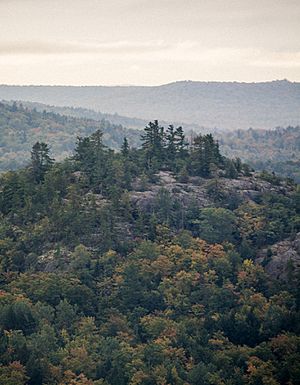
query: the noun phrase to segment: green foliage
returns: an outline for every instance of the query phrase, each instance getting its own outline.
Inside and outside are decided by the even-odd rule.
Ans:
[[[12,105],[0,103],[0,172],[18,168],[28,165],[28,153],[32,147],[36,142],[43,142],[49,145],[55,159],[62,160],[70,155],[75,146],[75,140],[76,136],[83,137],[90,135],[97,130],[101,130],[104,134],[103,140],[104,144],[112,148],[117,149],[121,148],[123,137],[126,136],[134,147],[140,146],[139,130],[125,129],[119,124],[113,124],[104,119],[96,116],[94,118],[76,117],[61,115],[60,112],[46,112],[44,108],[39,111],[32,107],[28,108],[16,103]],[[69,115],[67,110],[65,115]]]
[[[0,385],[152,385],[159,384],[182,385],[215,384],[226,385],[297,384],[299,373],[300,346],[299,327],[299,288],[297,271],[291,264],[287,266],[288,282],[281,282],[266,274],[263,266],[252,261],[258,250],[299,232],[299,190],[291,183],[282,191],[282,183],[270,185],[265,176],[262,183],[272,186],[272,191],[256,195],[255,201],[225,191],[222,182],[238,183],[219,177],[238,178],[245,175],[245,167],[238,159],[230,161],[220,155],[217,142],[210,135],[198,137],[192,149],[187,148],[181,128],[168,127],[167,132],[155,121],[147,126],[143,139],[144,148],[133,150],[125,140],[121,152],[116,153],[104,146],[102,131],[95,131],[89,138],[79,137],[73,157],[61,163],[52,163],[46,144],[35,146],[34,167],[2,175],[0,182],[0,363]],[[176,198],[176,192],[158,185],[156,171],[170,171],[182,183],[188,195],[190,186],[185,183],[192,179],[204,184],[205,203],[210,201],[211,206],[202,208],[193,201],[188,205]],[[131,197],[141,194],[141,190],[156,196],[148,206],[139,207]],[[138,181],[141,189],[132,192]],[[12,107],[17,113],[19,106]]]
[[[234,242],[234,239],[237,232],[237,228],[236,224],[237,220],[236,216],[231,211],[224,208],[206,208],[201,211],[199,220],[194,220],[193,224],[199,226],[198,232],[200,237],[205,240],[211,243],[221,243],[225,241]]]
[[[214,141],[212,134],[208,134],[203,136],[199,135],[194,138],[191,154],[190,167],[191,174],[204,177],[210,177],[215,166],[220,166],[222,162],[222,159],[219,151],[219,147],[218,143]]]
[[[26,385],[27,383],[28,378],[26,375],[26,371],[24,367],[18,361],[14,361],[9,364],[10,365],[4,366],[0,365],[0,384],[3,385]]]
[[[283,177],[288,177],[294,179],[298,184],[300,180],[300,166],[299,162],[300,148],[300,126],[292,127],[290,126],[285,128],[277,128],[273,130],[256,130],[252,129],[244,130],[239,130],[218,135],[218,137],[223,154],[229,157],[238,157],[249,164],[257,170],[263,171],[265,170],[271,173],[275,173]],[[277,179],[273,174],[273,180]]]
[[[32,172],[34,180],[38,183],[42,181],[44,178],[45,174],[51,167],[54,162],[54,159],[50,158],[49,153],[49,149],[46,143],[41,142],[37,142],[33,145],[31,153],[31,161],[30,165]]]

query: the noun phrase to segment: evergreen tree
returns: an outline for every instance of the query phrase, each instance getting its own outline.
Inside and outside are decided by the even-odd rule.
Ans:
[[[90,140],[92,147],[93,152],[97,155],[97,153],[102,153],[106,147],[103,143],[103,133],[101,130],[97,130],[90,136]]]
[[[163,163],[165,156],[164,152],[165,144],[165,137],[164,128],[158,124],[157,119],[153,122],[149,122],[148,126],[146,126],[144,130],[145,134],[141,135],[142,147],[144,152],[146,169],[151,172],[156,172]]]
[[[95,159],[94,154],[92,150],[91,142],[89,137],[85,137],[85,138],[78,137],[77,140],[77,145],[75,148],[74,153],[74,159],[78,162],[80,169],[86,173],[89,179],[90,182],[91,180],[91,176],[94,165]]]
[[[9,171],[5,176],[5,184],[2,190],[2,193],[0,197],[0,211],[5,214],[9,213],[12,209],[14,210],[18,208],[23,207],[25,203],[25,194],[24,187],[25,183],[22,179],[21,174],[14,173]]]
[[[209,169],[205,169],[204,150],[204,140],[202,135],[199,135],[194,138],[191,153],[191,155],[190,170],[192,174],[202,176],[207,176]]]
[[[219,151],[219,147],[218,143],[214,141],[213,137],[210,133],[206,135],[199,135],[194,138],[193,145],[191,153],[191,158],[190,169],[193,174],[204,177],[210,177],[212,169],[214,169],[213,165],[218,166],[220,165],[222,158]]]
[[[89,137],[85,138],[77,137],[77,145],[75,149],[75,154],[74,158],[78,161],[80,168],[87,174],[89,178],[89,182],[94,186],[98,185],[98,186],[102,193],[105,185],[105,179],[108,175],[109,163],[109,152],[103,142],[102,138],[103,134],[100,129],[98,130]]]
[[[43,181],[45,173],[50,169],[54,162],[54,159],[51,158],[49,154],[50,150],[47,144],[43,142],[37,142],[33,145],[31,153],[31,167],[32,173],[34,178],[37,183]]]
[[[126,137],[124,137],[123,143],[121,147],[121,152],[124,158],[127,158],[129,154],[129,146],[128,141]]]
[[[173,125],[169,125],[167,129],[166,136],[166,161],[168,165],[171,169],[174,169],[175,167],[176,154],[177,150],[176,145],[176,132]]]
[[[183,133],[183,128],[180,126],[176,128],[175,133],[175,144],[177,155],[178,153],[179,158],[184,159],[185,159],[188,153],[187,149],[188,145],[188,143],[185,138],[184,131]]]
[[[109,153],[103,143],[102,138],[103,134],[99,129],[93,134],[91,136],[91,149],[93,156],[93,165],[91,171],[91,181],[94,186],[96,185],[99,186],[99,190],[102,194],[106,188],[106,178],[113,176],[108,172],[111,168],[111,158],[109,157]]]
[[[236,167],[235,162],[231,160],[227,160],[225,164],[225,176],[228,178],[233,179],[238,177],[238,171]]]

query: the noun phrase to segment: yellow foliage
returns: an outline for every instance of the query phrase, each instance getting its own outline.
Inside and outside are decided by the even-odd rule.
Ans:
[[[150,377],[146,374],[141,370],[140,370],[135,373],[134,374],[131,379],[129,383],[129,385],[139,385],[143,383],[143,381],[148,379]]]
[[[154,273],[159,274],[163,275],[161,276],[166,276],[170,274],[174,268],[174,264],[168,257],[164,255],[160,255],[151,265],[154,272]]]

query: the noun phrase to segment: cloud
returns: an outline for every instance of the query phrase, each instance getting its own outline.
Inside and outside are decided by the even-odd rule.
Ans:
[[[250,64],[257,67],[267,67],[290,68],[295,68],[300,67],[300,51],[296,52],[261,52]]]
[[[5,41],[0,42],[0,55],[22,55],[27,54],[31,55],[60,54],[75,54],[86,53],[109,54],[121,54],[119,53],[133,54],[153,52],[167,50],[172,48],[172,44],[168,44],[163,41],[133,42],[127,41],[105,42],[91,42],[47,41],[40,41],[37,40],[33,41]]]
[[[199,42],[192,40],[187,40],[168,43],[162,40],[140,41],[118,41],[108,42],[86,41],[87,42],[78,41],[34,40],[35,41],[0,41],[0,56],[7,58],[12,55],[31,57],[37,56],[41,57],[51,55],[56,56],[76,54],[81,55],[82,59],[86,56],[90,58],[93,55],[104,55],[112,60],[116,58],[119,60],[130,60],[130,58],[145,60],[145,55],[149,55],[147,60],[156,62],[173,60],[172,61],[196,62],[208,65],[218,65],[221,63],[250,65],[254,67],[271,67],[294,68],[300,66],[300,50],[266,50],[253,47],[244,48],[223,46],[210,48]]]

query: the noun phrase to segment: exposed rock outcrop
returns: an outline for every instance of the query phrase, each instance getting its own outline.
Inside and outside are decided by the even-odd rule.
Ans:
[[[130,198],[133,204],[136,204],[141,210],[150,210],[156,202],[159,193],[162,189],[167,191],[170,195],[170,198],[181,203],[185,207],[189,206],[189,204],[194,203],[201,207],[209,206],[212,202],[207,193],[205,187],[207,180],[199,178],[188,183],[181,183],[177,181],[170,172],[161,172],[156,175],[158,180],[156,184],[147,184],[145,191],[138,191],[142,189],[140,180],[135,181],[134,191],[130,191]]]
[[[130,198],[133,204],[136,204],[141,210],[151,210],[157,198],[159,192],[163,189],[168,191],[170,198],[180,202],[183,207],[187,207],[191,204],[195,204],[200,208],[206,207],[214,204],[214,200],[211,194],[208,193],[209,186],[214,179],[206,179],[199,177],[189,177],[187,183],[181,183],[175,179],[171,172],[161,171],[156,175],[157,183],[145,185],[140,179],[136,180],[133,186],[133,191],[130,192]],[[217,180],[220,190],[229,196],[234,194],[244,200],[256,200],[262,194],[266,192],[275,192],[283,194],[287,194],[292,191],[291,187],[284,183],[281,185],[274,185],[264,180],[260,179],[256,173],[249,177],[241,176],[237,179],[231,179],[220,176]]]
[[[298,232],[294,239],[289,239],[276,243],[267,249],[263,249],[258,255],[256,262],[261,264],[265,266],[265,271],[276,279],[288,279],[289,272],[299,270],[300,268],[300,232]]]
[[[37,271],[51,272],[60,271],[65,271],[69,270],[70,262],[72,258],[71,251],[65,248],[62,248],[54,250],[54,249],[48,251],[41,255],[36,258],[35,266],[34,266]]]

